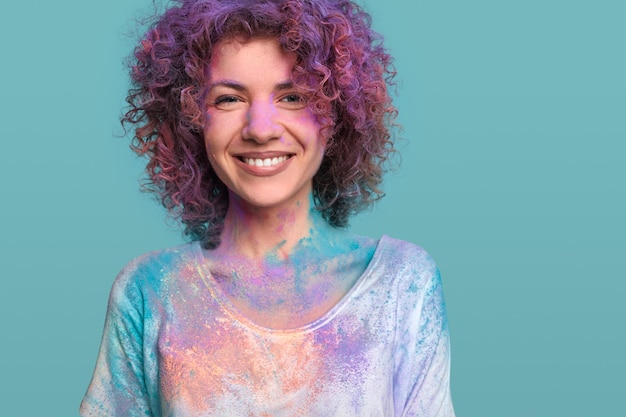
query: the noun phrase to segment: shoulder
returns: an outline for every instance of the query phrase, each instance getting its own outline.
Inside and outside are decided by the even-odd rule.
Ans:
[[[442,291],[441,279],[438,267],[431,255],[421,247],[413,243],[384,235],[380,240],[373,259],[372,271],[375,279],[382,285],[386,287],[400,300],[412,305],[421,303],[425,297],[438,296]]]
[[[159,271],[168,270],[178,268],[182,265],[191,262],[195,262],[195,257],[197,253],[196,249],[197,243],[194,242],[151,252],[144,254],[133,259],[125,265],[120,273],[121,275],[134,274],[150,274]]]
[[[430,277],[438,275],[438,269],[435,262],[428,252],[421,247],[413,243],[383,235],[380,240],[376,253],[376,257],[377,263],[387,269],[391,269],[400,273],[405,273],[411,276]]]
[[[111,293],[112,299],[123,295],[136,297],[147,291],[158,290],[162,287],[166,287],[186,270],[196,270],[197,243],[190,243],[143,254],[133,259],[123,267],[117,276],[113,284]]]
[[[412,243],[384,236],[381,240],[381,261],[385,266],[385,274],[388,280],[393,283],[393,295],[399,323],[403,323],[410,332],[415,332],[419,328],[422,333],[432,332],[425,328],[431,326],[434,332],[447,331],[447,317],[441,277],[437,265],[431,256],[421,247]]]

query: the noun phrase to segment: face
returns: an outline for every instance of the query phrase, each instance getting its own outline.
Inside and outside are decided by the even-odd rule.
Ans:
[[[288,207],[293,204],[307,202],[312,189],[312,178],[319,168],[324,152],[324,141],[320,134],[320,125],[307,106],[302,92],[291,83],[291,74],[296,59],[295,54],[282,52],[277,40],[266,38],[254,38],[243,43],[232,40],[222,41],[215,46],[212,56],[204,131],[205,145],[209,160],[215,172],[228,188],[232,196],[242,203],[258,207]]]

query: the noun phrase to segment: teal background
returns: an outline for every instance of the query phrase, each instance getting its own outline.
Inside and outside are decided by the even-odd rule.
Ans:
[[[458,417],[603,417],[626,416],[624,403],[626,360],[625,308],[626,118],[626,3],[621,0],[429,1],[364,1],[396,59],[400,121],[404,125],[401,168],[387,177],[385,198],[373,210],[354,219],[354,230],[374,237],[384,233],[421,244],[436,258],[443,274],[452,336],[452,390]],[[0,389],[2,416],[74,416],[94,367],[110,284],[121,267],[135,255],[182,242],[177,228],[164,220],[164,211],[148,196],[136,191],[143,166],[128,150],[126,140],[115,138],[128,79],[121,61],[131,51],[133,21],[138,11],[148,11],[149,0],[76,1],[72,0],[16,2],[0,2],[0,123],[0,246],[0,327]]]

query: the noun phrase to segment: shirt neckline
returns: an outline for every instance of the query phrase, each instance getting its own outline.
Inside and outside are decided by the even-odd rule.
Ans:
[[[194,242],[192,246],[196,268],[203,282],[213,297],[220,305],[224,312],[235,321],[259,333],[266,333],[279,335],[283,335],[311,332],[325,325],[335,317],[348,305],[350,301],[372,274],[378,263],[382,254],[384,245],[386,244],[387,236],[383,235],[378,241],[373,255],[363,272],[352,286],[342,298],[328,311],[317,319],[307,324],[291,328],[270,328],[256,323],[241,313],[225,294],[212,275],[208,267],[208,261],[199,242]]]

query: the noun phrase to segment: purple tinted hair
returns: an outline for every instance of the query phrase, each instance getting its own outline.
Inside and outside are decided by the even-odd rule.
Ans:
[[[293,72],[293,82],[309,94],[308,104],[317,117],[329,139],[321,167],[313,179],[313,195],[316,207],[330,224],[336,227],[347,226],[349,216],[363,209],[383,195],[380,188],[385,162],[394,150],[390,130],[397,114],[387,90],[394,76],[390,56],[382,45],[380,36],[371,29],[371,18],[356,3],[343,0],[178,0],[158,18],[135,49],[131,70],[132,86],[127,98],[129,109],[121,120],[135,128],[131,147],[137,154],[149,157],[146,169],[148,176],[143,188],[157,194],[165,208],[185,225],[185,233],[191,240],[198,240],[208,249],[218,246],[228,203],[227,189],[211,168],[205,150],[202,129],[205,113],[203,104],[213,46],[221,40],[229,38],[247,39],[258,36],[276,37],[285,51],[295,53],[297,57]]]

